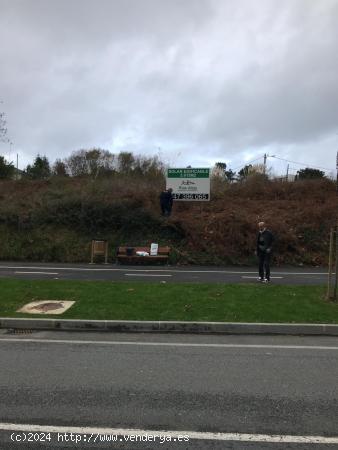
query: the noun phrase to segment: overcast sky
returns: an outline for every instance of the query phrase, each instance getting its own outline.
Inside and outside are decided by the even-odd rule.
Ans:
[[[18,152],[21,168],[32,162],[37,153],[47,156],[51,162],[81,148],[101,147],[114,152],[131,151],[137,154],[159,155],[173,167],[208,167],[219,161],[226,162],[233,170],[266,153],[282,158],[334,170],[338,145],[338,0],[24,0],[0,0],[0,101],[0,109],[6,113],[8,136],[14,144],[0,143],[0,153],[13,159]],[[278,172],[286,170],[287,163],[270,157],[267,162]],[[290,162],[290,172],[302,167]]]

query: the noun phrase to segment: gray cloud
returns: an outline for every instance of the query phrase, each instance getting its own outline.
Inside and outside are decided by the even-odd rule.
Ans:
[[[0,97],[7,115],[9,134],[21,156],[22,163],[26,163],[39,152],[47,155],[52,161],[82,147],[102,146],[116,152],[129,149],[137,152],[157,153],[160,146],[163,157],[173,164],[211,164],[217,160],[230,161],[233,166],[268,151],[293,160],[302,157],[306,163],[334,168],[338,137],[335,144],[335,134],[338,130],[338,51],[338,0],[326,0],[319,2],[304,0],[262,0],[255,2],[248,0],[113,0],[90,1],[86,0],[0,0],[0,64]],[[0,152],[7,153],[7,147],[1,143]]]

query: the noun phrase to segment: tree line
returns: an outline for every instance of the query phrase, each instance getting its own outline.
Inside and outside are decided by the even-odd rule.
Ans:
[[[269,179],[269,173],[271,169],[267,168],[262,164],[258,164],[252,165],[253,164],[246,165],[241,169],[237,173],[230,169],[227,169],[227,164],[223,162],[217,162],[214,167],[212,171],[213,176],[217,178],[223,179],[231,183],[235,181],[244,181],[249,178],[253,176],[260,177],[264,179]],[[296,173],[295,179],[312,179],[325,178],[325,172],[317,169],[306,167],[308,168],[301,169]]]
[[[4,156],[0,156],[0,179],[6,179],[23,178],[36,180],[47,179],[51,177],[85,177],[95,179],[99,177],[104,177],[116,174],[153,177],[164,177],[166,166],[157,156],[150,157],[142,156],[137,156],[130,152],[122,152],[118,154],[114,154],[109,151],[98,148],[94,148],[87,150],[83,149],[73,152],[69,157],[62,160],[58,158],[52,165],[46,156],[37,155],[32,164],[28,164],[26,168],[18,173],[13,163],[6,160]],[[226,162],[217,162],[212,169],[212,177],[229,183],[244,181],[250,177],[257,176],[268,179],[268,171],[262,164],[252,165],[246,165],[237,173],[231,169],[228,170]],[[296,179],[306,179],[325,178],[325,173],[317,169],[308,168],[297,171]]]
[[[120,173],[128,175],[165,176],[165,165],[157,156],[151,157],[135,156],[130,152],[122,152],[116,155],[106,150],[98,148],[93,148],[88,150],[81,149],[72,153],[70,157],[63,160],[57,159],[52,166],[47,157],[43,156],[37,155],[32,165],[29,164],[24,170],[18,173],[13,163],[8,161],[2,156],[0,156],[0,179],[26,178],[31,179],[47,179],[53,176],[66,177],[86,177],[95,178]],[[244,181],[254,175],[268,179],[268,174],[266,168],[263,164],[246,165],[237,173],[231,169],[228,170],[226,162],[217,162],[212,169],[212,177],[231,183],[235,181]],[[295,179],[309,179],[324,178],[326,174],[322,171],[317,169],[307,167],[298,171]],[[0,111],[0,141],[8,142],[5,113]]]
[[[46,156],[37,155],[32,164],[28,164],[24,170],[17,174],[13,162],[9,162],[2,156],[0,156],[0,178],[5,179],[15,178],[18,174],[20,178],[33,179],[47,179],[51,177],[89,177],[93,179],[100,177],[113,175],[118,173],[128,175],[135,175],[154,177],[164,175],[165,169],[164,165],[157,156],[149,157],[141,156],[137,156],[130,152],[122,152],[118,154],[114,154],[106,150],[96,148],[87,150],[81,149],[72,153],[68,158],[63,159],[57,159],[52,165]]]

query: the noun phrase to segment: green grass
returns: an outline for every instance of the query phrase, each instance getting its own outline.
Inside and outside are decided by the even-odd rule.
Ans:
[[[294,286],[239,284],[181,284],[143,283],[68,281],[34,281],[3,279],[0,282],[0,317],[45,317],[86,319],[123,320],[161,320],[251,322],[285,322],[308,323],[338,323],[338,304],[325,301],[325,286]],[[61,316],[16,313],[16,309],[33,300],[76,300],[75,304]]]

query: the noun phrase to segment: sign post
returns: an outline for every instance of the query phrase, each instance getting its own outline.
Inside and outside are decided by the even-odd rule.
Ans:
[[[210,201],[210,168],[172,168],[167,170],[166,186],[168,190],[170,187],[173,191],[172,193],[174,201]]]

